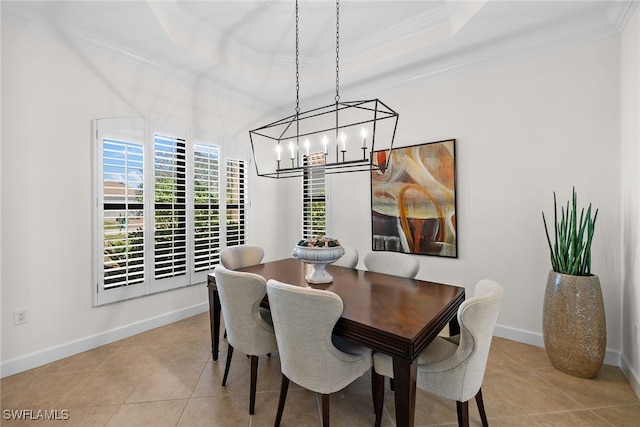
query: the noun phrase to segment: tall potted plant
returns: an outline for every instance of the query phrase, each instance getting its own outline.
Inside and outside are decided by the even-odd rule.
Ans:
[[[591,273],[591,247],[598,211],[593,212],[590,203],[586,211],[583,207],[578,218],[577,194],[574,187],[572,200],[562,207],[559,218],[555,191],[554,195],[554,234],[550,234],[544,212],[542,213],[550,254],[552,269],[549,273],[545,293],[543,312],[543,335],[546,352],[554,367],[571,375],[584,378],[593,378],[602,366],[606,349],[606,326],[603,297],[598,276]]]

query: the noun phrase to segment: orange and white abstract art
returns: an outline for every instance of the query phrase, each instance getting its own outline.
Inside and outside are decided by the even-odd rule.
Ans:
[[[392,149],[386,169],[371,171],[372,211],[372,249],[376,250],[440,256],[457,258],[456,195],[455,139],[405,147]],[[380,165],[385,165],[388,151],[375,152],[374,162]]]

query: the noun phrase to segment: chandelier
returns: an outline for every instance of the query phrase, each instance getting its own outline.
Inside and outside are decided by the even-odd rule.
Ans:
[[[336,1],[336,93],[334,102],[325,106],[302,112],[300,111],[299,50],[299,21],[298,0],[295,6],[296,28],[296,103],[295,114],[249,131],[252,150],[258,176],[281,178],[302,176],[311,168],[322,167],[325,174],[376,170],[385,170],[389,160],[397,126],[398,114],[378,99],[355,101],[340,101],[339,89],[339,0]]]

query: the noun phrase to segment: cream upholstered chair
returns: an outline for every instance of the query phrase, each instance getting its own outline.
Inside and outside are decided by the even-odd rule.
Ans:
[[[225,268],[233,270],[253,265],[260,264],[264,256],[264,250],[259,246],[239,245],[225,248],[220,254],[220,259],[222,264]]]
[[[275,425],[279,426],[282,416],[288,388],[290,380],[311,391],[322,394],[323,427],[329,427],[329,410],[330,394],[341,390],[372,368],[372,353],[369,349],[333,336],[332,331],[343,310],[343,300],[335,293],[319,289],[305,288],[284,283],[269,279],[267,283],[267,292],[272,314],[280,358],[282,375],[280,395]]]
[[[475,296],[463,302],[458,310],[457,317],[461,330],[460,334],[453,337],[438,337],[419,355],[417,371],[417,387],[456,402],[459,426],[469,426],[468,401],[475,396],[483,426],[488,426],[482,398],[481,389],[495,324],[501,308],[503,296],[503,288],[496,281],[484,279],[478,282],[475,288]],[[374,353],[374,361],[373,386],[376,411],[376,426],[380,425],[384,395],[384,376],[393,377],[393,362],[390,356],[380,353]]]
[[[223,266],[228,269],[233,270],[253,265],[260,264],[264,256],[264,251],[261,247],[246,245],[240,245],[236,246],[233,246],[223,249],[220,254],[220,260]],[[226,329],[224,333],[225,339],[227,336]]]
[[[277,344],[273,328],[268,310],[261,308],[260,305],[266,293],[266,279],[256,274],[233,271],[219,265],[214,270],[216,284],[220,297],[222,312],[225,320],[228,345],[228,352],[222,384],[225,387],[234,348],[239,350],[249,356],[251,360],[251,377],[249,413],[254,414],[258,363],[259,355],[269,354],[277,350]]]
[[[370,252],[365,256],[364,261],[367,270],[374,272],[392,275],[409,278],[415,278],[418,273],[420,266],[418,259],[408,254],[393,252]]]
[[[359,260],[359,253],[355,248],[343,245],[345,252],[343,256],[338,260],[331,264],[334,265],[349,268],[356,268]]]

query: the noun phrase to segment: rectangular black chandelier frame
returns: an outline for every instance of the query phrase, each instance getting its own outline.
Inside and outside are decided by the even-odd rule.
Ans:
[[[363,101],[338,101],[328,105],[292,115],[250,131],[250,138],[257,175],[272,178],[283,178],[303,176],[306,170],[317,166],[317,162],[308,162],[311,155],[325,154],[323,167],[326,174],[378,170],[385,170],[388,164],[397,126],[398,114],[377,98]],[[366,141],[370,135],[370,147]]]

